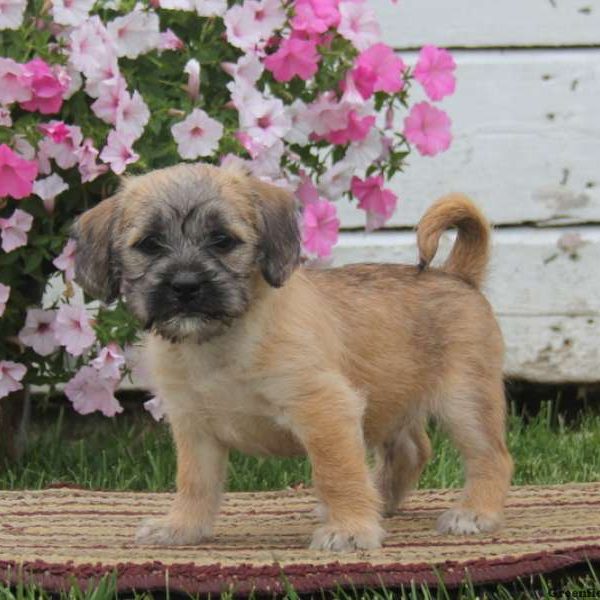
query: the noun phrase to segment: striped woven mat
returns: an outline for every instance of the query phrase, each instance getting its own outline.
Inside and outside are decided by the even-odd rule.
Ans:
[[[600,483],[513,488],[508,499],[505,528],[498,534],[473,537],[442,536],[433,531],[437,515],[451,504],[458,494],[454,489],[415,492],[398,516],[384,520],[388,536],[381,550],[340,555],[307,550],[311,533],[317,524],[313,511],[316,502],[309,490],[268,493],[227,493],[213,540],[194,547],[154,547],[133,545],[134,530],[143,518],[164,514],[173,496],[169,494],[102,492],[70,489],[0,492],[0,580],[15,582],[24,577],[52,591],[68,587],[76,580],[84,587],[95,577],[116,571],[120,590],[169,589],[189,593],[216,593],[226,590],[246,593],[253,589],[268,593],[284,589],[289,581],[300,593],[343,586],[393,587],[414,582],[435,585],[441,577],[449,587],[458,584],[467,574],[474,583],[509,581],[519,576],[550,572],[589,561],[600,561]]]

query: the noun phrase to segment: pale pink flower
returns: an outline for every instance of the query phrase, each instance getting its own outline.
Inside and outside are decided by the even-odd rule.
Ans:
[[[108,379],[114,379],[119,380],[121,377],[121,368],[125,363],[125,357],[121,348],[116,343],[111,342],[101,350],[96,358],[89,363],[96,368],[102,377]]]
[[[133,150],[132,145],[134,141],[130,136],[120,131],[112,130],[108,136],[107,143],[100,155],[100,159],[109,165],[113,172],[119,175],[123,173],[128,165],[139,161],[139,155]]]
[[[183,41],[169,28],[160,34],[160,41],[158,46],[160,50],[171,50],[178,51],[184,49],[185,45]]]
[[[24,388],[21,382],[27,371],[27,367],[22,364],[11,361],[3,360],[0,363],[0,398],[6,397],[6,395]]]
[[[136,90],[133,94],[123,93],[120,99],[118,106],[116,120],[116,129],[133,140],[135,140],[142,136],[145,127],[149,121],[150,117],[150,112],[140,93]]]
[[[252,168],[252,173],[259,178],[268,178],[273,181],[277,179],[281,176],[281,160],[285,150],[282,140],[278,139],[274,143],[267,147],[260,149],[251,162]]]
[[[36,158],[36,151],[32,144],[31,145],[24,135],[20,134],[15,134],[12,139],[14,151],[20,155],[23,158],[27,160],[32,161]]]
[[[291,126],[291,121],[282,101],[277,98],[266,98],[256,91],[247,98],[245,105],[239,108],[240,127],[254,141],[261,146],[267,148],[282,138],[289,130]]]
[[[318,136],[322,136],[333,130],[343,129],[347,123],[347,117],[349,106],[344,103],[338,102],[336,95],[332,91],[321,94],[312,104],[308,105],[309,113],[306,118],[310,122],[313,132]]]
[[[309,137],[312,132],[312,126],[310,109],[301,99],[297,98],[291,105],[287,105],[286,110],[290,120],[290,130],[285,134],[284,139],[291,144],[307,145],[309,141]]]
[[[254,10],[254,23],[260,34],[260,39],[265,40],[269,38],[275,30],[280,29],[285,24],[286,18],[286,14],[282,4],[281,0],[263,0],[259,1],[249,0],[245,0]]]
[[[97,76],[100,71],[108,65],[113,65],[117,55],[116,45],[99,17],[95,15],[86,20],[83,24],[72,30],[69,37],[70,47],[69,61],[87,77]]]
[[[1,245],[4,252],[10,252],[17,248],[27,245],[27,232],[31,229],[33,222],[33,217],[28,213],[19,209],[15,209],[9,218],[0,218],[0,229]]]
[[[219,142],[223,134],[223,126],[220,122],[213,119],[203,110],[196,108],[182,121],[172,126],[171,131],[177,145],[179,155],[185,159],[194,159],[211,155],[217,150]]]
[[[159,4],[161,8],[169,10],[176,10],[193,11],[194,9],[193,0],[159,0]]]
[[[450,129],[451,123],[450,119],[445,112],[425,102],[421,102],[413,106],[408,116],[404,122],[404,134],[407,140],[416,146],[420,154],[427,156],[433,156],[448,149],[450,145],[452,138]]]
[[[8,286],[0,283],[0,318],[4,314],[9,297],[11,288]]]
[[[83,83],[83,79],[80,72],[69,62],[66,66],[66,72],[69,78],[69,85],[67,89],[63,95],[63,99],[66,100],[70,99],[79,89],[81,89]]]
[[[52,261],[54,266],[61,271],[63,271],[67,281],[71,281],[74,279],[75,271],[75,263],[76,243],[74,239],[69,239],[63,248],[59,256]]]
[[[356,48],[361,51],[378,42],[381,36],[381,30],[375,12],[367,2],[359,2],[346,0],[339,3],[340,21],[338,28],[339,34],[351,41]]]
[[[358,207],[367,212],[367,230],[371,231],[384,225],[387,220],[392,216],[395,210],[397,202],[397,197],[391,190],[383,188],[384,179],[382,175],[369,177],[363,180],[357,177],[353,177],[351,185],[351,190],[354,196],[359,200]]]
[[[19,333],[18,339],[26,346],[30,347],[41,356],[47,356],[53,353],[57,348],[59,344],[55,337],[54,326],[56,311],[51,310],[33,309],[28,309],[25,324]]]
[[[287,82],[296,76],[303,80],[310,79],[317,71],[320,58],[316,45],[314,41],[290,38],[283,41],[278,49],[275,53],[268,56],[264,61],[265,67],[272,72],[275,79],[280,82]]]
[[[383,91],[392,94],[400,91],[404,87],[403,72],[405,68],[402,59],[395,54],[392,48],[382,43],[377,43],[362,52],[356,59],[352,75],[356,86],[364,98],[369,98],[374,92]]]
[[[118,382],[113,379],[104,378],[94,367],[84,365],[65,386],[65,394],[72,403],[75,411],[84,415],[99,411],[107,417],[111,417],[123,412],[123,408],[114,395],[115,390]]]
[[[222,17],[227,9],[227,4],[226,0],[192,0],[192,4],[196,11],[201,16],[210,17],[217,16]]]
[[[229,74],[235,80],[238,85],[246,86],[251,89],[262,75],[264,68],[261,62],[255,54],[249,53],[241,56],[236,63],[222,63],[221,66],[225,72]]]
[[[363,117],[359,116],[356,110],[351,110],[348,114],[348,118],[346,127],[342,129],[330,131],[324,138],[332,144],[340,145],[344,145],[352,141],[361,141],[365,139],[369,133],[375,122],[376,117],[373,115],[368,115]]]
[[[195,59],[189,59],[184,68],[184,73],[188,75],[186,90],[189,97],[194,103],[198,98],[200,93],[200,74],[201,70],[200,63]]]
[[[7,127],[12,127],[12,120],[10,111],[5,107],[4,106],[0,106],[0,126]]]
[[[119,70],[117,54],[109,55],[105,61],[98,63],[91,73],[89,73],[86,78],[85,90],[88,95],[94,98],[98,98],[104,94],[111,94],[110,91],[102,87],[105,83],[110,86],[122,86],[118,89],[126,90],[126,83]]]
[[[349,146],[346,153],[345,159],[348,164],[353,164],[358,171],[366,168],[374,162],[382,157],[386,150],[384,143],[384,137],[377,128],[373,127],[368,134],[363,140],[356,142],[352,142]]]
[[[224,19],[227,41],[234,46],[242,50],[247,51],[255,47],[261,39],[261,30],[256,26],[255,19],[255,9],[250,0],[246,0],[242,5],[238,4],[233,5],[225,14]]]
[[[413,73],[416,80],[420,82],[429,98],[434,101],[438,101],[449,95],[454,94],[456,83],[454,72],[456,65],[453,57],[450,52],[432,45],[426,45],[420,51],[418,61]]]
[[[338,9],[339,0],[296,0],[294,7],[295,15],[291,22],[293,29],[297,31],[303,31],[310,34],[320,34],[325,32],[331,27],[336,27],[340,21],[340,13]]]
[[[67,25],[76,26],[80,25],[89,17],[89,13],[96,0],[52,0],[52,14],[54,22],[63,25]]]
[[[96,163],[99,152],[94,146],[92,138],[86,138],[76,152],[78,163],[78,167],[81,177],[82,182],[88,182],[92,181],[108,170],[108,165],[100,164]]]
[[[23,66],[12,59],[8,58],[0,57],[0,105],[8,105],[14,102],[19,102],[26,101],[32,98],[32,92],[29,80],[25,76]]]
[[[132,59],[140,55],[150,51],[158,47],[160,43],[159,20],[158,16],[155,12],[140,10],[134,10],[125,15],[117,18],[107,24],[107,28],[116,45],[118,56],[125,56]]]
[[[27,0],[0,0],[0,30],[7,29],[18,29],[21,25],[23,21],[23,18],[27,3]]]
[[[102,81],[97,85],[98,96],[97,100],[91,105],[92,110],[99,118],[112,125],[115,125],[119,111],[119,105],[129,97],[126,87],[126,81],[119,73],[116,77]]]
[[[24,159],[13,151],[5,144],[0,144],[0,198],[9,196],[15,199],[21,199],[30,195],[32,190],[33,184],[38,172],[37,162]]]
[[[55,203],[55,198],[70,187],[65,182],[58,174],[54,173],[46,178],[37,180],[33,185],[33,193],[42,199],[45,208],[48,213],[53,214]]]
[[[350,189],[351,180],[356,168],[353,164],[345,159],[337,162],[332,166],[326,170],[319,180],[319,189],[327,198],[338,199],[346,192]]]
[[[302,242],[305,249],[311,254],[315,254],[320,258],[325,258],[331,255],[332,247],[337,243],[340,221],[337,217],[336,205],[326,200],[322,200],[307,204],[304,209],[302,227]]]
[[[143,404],[144,408],[150,413],[155,421],[161,421],[165,417],[166,413],[163,400],[159,396],[155,396]]]
[[[54,159],[57,165],[63,169],[69,169],[77,164],[77,151],[81,144],[83,137],[80,127],[72,125],[66,125],[61,122],[53,121],[48,124],[38,126],[47,136],[39,143],[39,150],[43,153],[45,157]]]
[[[96,341],[96,335],[91,325],[91,320],[87,313],[84,304],[63,304],[58,310],[54,326],[56,339],[66,349],[68,353],[74,356],[80,356]]]
[[[57,113],[60,109],[62,105],[64,95],[69,88],[70,80],[64,69],[60,67],[51,68],[46,62],[39,58],[36,58],[23,65],[23,74],[32,92],[32,96],[30,100],[20,102],[20,106],[25,110],[33,112],[38,111],[43,114],[50,114]]]

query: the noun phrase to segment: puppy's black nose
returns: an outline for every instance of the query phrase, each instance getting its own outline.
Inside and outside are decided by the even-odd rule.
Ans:
[[[198,292],[203,282],[203,278],[200,274],[190,271],[181,271],[174,274],[171,280],[171,287],[179,299],[186,300],[184,299],[189,299]]]

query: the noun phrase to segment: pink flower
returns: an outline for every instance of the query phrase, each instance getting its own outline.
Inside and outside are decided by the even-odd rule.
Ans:
[[[4,314],[9,297],[11,288],[1,283],[0,284],[0,318]]]
[[[196,108],[182,121],[172,126],[171,131],[174,138],[177,143],[178,151],[181,157],[185,159],[194,159],[209,156],[217,150],[219,142],[223,134],[223,125],[218,121],[209,117],[205,111]]]
[[[107,144],[103,149],[100,155],[101,160],[109,164],[113,172],[120,175],[124,172],[128,164],[135,163],[139,159],[139,155],[133,150],[132,145],[134,140],[126,134],[119,131],[113,130],[108,134]]]
[[[305,206],[309,204],[318,202],[320,200],[318,191],[316,187],[312,182],[309,177],[302,173],[301,176],[301,181],[297,188],[295,193],[297,198],[299,199],[303,206]]]
[[[120,104],[128,97],[125,79],[119,74],[114,77],[102,81],[97,85],[98,98],[91,106],[94,113],[101,119],[110,124],[115,125],[118,116]]]
[[[318,136],[323,136],[333,130],[343,129],[347,125],[348,105],[337,101],[337,98],[334,92],[327,92],[322,94],[312,103],[308,107],[309,114],[305,117],[311,124],[314,133]]]
[[[340,13],[338,9],[339,0],[296,0],[295,5],[295,15],[291,22],[293,29],[311,34],[320,34],[325,32],[331,27],[336,27],[340,21]]]
[[[0,218],[0,236],[2,240],[2,249],[7,253],[12,251],[27,244],[27,233],[31,228],[33,221],[33,217],[28,213],[16,208],[8,219]]]
[[[52,0],[52,15],[55,22],[62,25],[67,25],[76,26],[81,25],[87,18],[96,0]]]
[[[310,110],[304,102],[297,97],[292,104],[286,106],[286,111],[291,121],[290,130],[285,134],[284,139],[291,144],[307,145],[309,141],[309,137],[312,132],[312,127]]]
[[[368,116],[360,117],[355,110],[351,110],[348,114],[347,126],[343,129],[331,131],[325,136],[326,140],[333,144],[342,145],[346,144],[351,141],[360,141],[365,139],[375,122],[376,116]]]
[[[27,4],[27,0],[0,0],[0,30],[5,29],[18,29],[21,25],[23,21],[23,17]]]
[[[352,176],[356,169],[353,163],[343,159],[326,170],[319,182],[319,189],[326,197],[335,199],[340,197],[349,190]]]
[[[115,43],[102,22],[98,16],[94,15],[86,20],[82,25],[74,29],[69,35],[70,49],[69,62],[78,70],[84,73],[86,77],[98,78],[100,72],[116,65],[117,51]],[[108,78],[103,75],[102,79]]]
[[[20,103],[20,106],[24,109],[31,112],[38,111],[43,114],[53,114],[59,111],[63,102],[63,97],[69,88],[70,80],[66,72],[57,66],[53,71],[46,62],[39,58],[36,58],[23,65],[23,72],[26,79],[29,83],[32,94],[32,99]]]
[[[304,80],[310,79],[317,72],[320,56],[318,52],[314,41],[306,41],[299,39],[290,38],[283,41],[277,51],[273,54],[267,57],[264,62],[266,68],[272,72],[275,79],[280,82],[289,82],[295,75]]]
[[[72,403],[74,410],[83,415],[91,413],[95,411],[99,411],[107,417],[111,417],[123,411],[123,408],[114,395],[115,389],[118,382],[113,379],[108,379],[104,377],[92,366],[83,366],[69,382],[65,385],[65,394]]]
[[[194,102],[198,99],[200,87],[200,72],[201,70],[199,62],[195,59],[189,59],[184,68],[184,73],[188,74],[188,81],[186,87],[189,98]]]
[[[155,421],[161,421],[164,417],[166,413],[164,407],[164,403],[160,397],[156,396],[143,403],[144,408],[151,414]]]
[[[98,164],[96,161],[99,151],[94,147],[93,142],[90,138],[86,138],[83,142],[81,146],[77,149],[76,154],[78,161],[78,168],[81,176],[82,182],[88,182],[92,181],[108,170],[108,166],[103,164]]]
[[[46,136],[50,137],[53,141],[57,143],[61,143],[70,136],[70,131],[66,124],[62,121],[58,121],[54,120],[49,123],[41,123],[38,127]]]
[[[27,371],[27,369],[24,365],[12,361],[2,360],[0,363],[0,398],[6,397],[9,393],[17,391],[24,388],[21,382]]]
[[[149,121],[150,117],[150,112],[140,93],[136,90],[133,94],[123,93],[119,101],[116,118],[116,129],[123,134],[133,140],[135,140],[142,136],[145,127]]]
[[[122,350],[117,344],[113,342],[102,348],[98,355],[90,364],[95,367],[103,378],[110,379],[120,380],[121,376],[121,368],[125,363],[125,357]]]
[[[52,121],[48,124],[43,124],[38,127],[46,134],[46,138],[41,141],[39,145],[39,150],[45,157],[54,159],[59,167],[63,169],[69,169],[77,164],[77,150],[81,143],[83,138],[81,130],[78,126],[70,125],[66,125],[62,122],[56,121]]]
[[[392,216],[395,210],[397,202],[397,197],[391,190],[382,188],[384,181],[382,175],[367,178],[363,181],[357,177],[352,177],[351,189],[352,193],[356,196],[359,201],[358,207],[367,212],[367,230],[371,231],[380,227]]]
[[[58,310],[55,322],[55,335],[58,342],[65,347],[68,353],[74,356],[80,356],[86,350],[91,347],[96,339],[95,333],[91,325],[89,317],[83,304],[63,304]]]
[[[261,76],[264,69],[262,63],[255,54],[245,54],[240,57],[236,63],[222,63],[221,66],[225,72],[231,76],[239,84],[244,85],[251,89]]]
[[[450,130],[451,122],[447,114],[442,110],[436,108],[426,102],[421,102],[413,106],[408,116],[404,121],[404,135],[409,142],[416,145],[417,149],[422,155],[429,156],[433,156],[447,149],[450,145],[452,138]]]
[[[356,48],[361,51],[378,42],[381,36],[381,30],[375,13],[371,7],[367,2],[358,2],[351,0],[345,0],[340,3],[339,10],[341,17],[338,32],[344,37],[353,43]]]
[[[11,114],[9,110],[3,106],[0,106],[0,126],[7,127],[12,127],[12,121]]]
[[[325,200],[321,200],[307,204],[304,209],[302,228],[302,240],[304,248],[310,253],[316,254],[320,258],[326,258],[331,254],[331,250],[337,241],[340,222],[337,216],[336,208],[334,204]]]
[[[430,45],[426,45],[420,50],[418,62],[414,70],[414,77],[420,82],[429,98],[434,101],[438,101],[449,95],[454,94],[456,83],[454,72],[456,65],[453,56],[446,50]]]
[[[53,260],[53,265],[58,269],[64,272],[66,281],[72,281],[74,278],[76,243],[74,239],[69,239],[63,248],[60,255]]]
[[[346,163],[354,165],[356,169],[361,170],[366,169],[374,162],[382,158],[385,153],[386,149],[384,142],[384,138],[378,129],[373,127],[365,138],[357,142],[352,142],[348,148],[344,159]]]
[[[258,91],[248,95],[244,106],[238,108],[240,112],[239,116],[241,129],[248,135],[254,144],[265,149],[271,146],[285,135],[290,128],[291,121],[282,101],[277,98],[264,98]]]
[[[133,59],[158,47],[160,43],[159,20],[158,15],[153,12],[134,9],[134,10],[108,23],[107,28],[116,46],[118,56],[124,56]]]
[[[33,186],[33,193],[42,199],[45,208],[48,213],[53,214],[55,203],[55,198],[70,187],[65,182],[58,174],[54,173],[48,177],[36,181]]]
[[[161,32],[160,36],[159,49],[162,50],[171,50],[178,51],[184,49],[185,45],[183,41],[169,28],[165,32]]]
[[[268,39],[276,29],[282,28],[286,20],[286,14],[282,4],[281,0],[262,0],[258,2],[251,0],[246,0],[252,8],[254,12],[254,22],[255,26],[260,33],[260,39]]]
[[[38,167],[36,162],[31,160],[26,160],[11,150],[5,143],[0,146],[0,198],[9,196],[15,199],[21,199],[30,195],[33,187],[33,182],[38,174]]]
[[[365,99],[369,98],[374,92],[383,91],[392,94],[402,90],[404,85],[403,74],[405,67],[401,58],[397,56],[390,47],[382,43],[377,43],[361,53],[356,60],[352,74],[356,87]]]
[[[34,351],[41,356],[47,356],[53,353],[58,347],[58,342],[55,337],[54,327],[56,312],[52,310],[28,309],[25,324],[19,333],[19,340],[26,346],[33,348]]]
[[[0,57],[0,105],[8,105],[14,102],[23,102],[31,99],[32,95],[32,91],[29,82],[25,76],[23,66],[11,59]]]
[[[246,0],[242,5],[238,4],[233,5],[225,14],[224,21],[226,28],[226,37],[228,42],[234,46],[242,50],[247,51],[255,47],[261,39],[261,33],[260,29],[256,27],[255,18],[255,8],[249,0]]]

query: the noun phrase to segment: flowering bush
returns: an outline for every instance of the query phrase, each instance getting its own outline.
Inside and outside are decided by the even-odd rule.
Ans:
[[[338,238],[339,221],[334,201],[345,195],[357,200],[358,209],[365,212],[367,229],[379,228],[393,215],[398,199],[384,183],[403,167],[413,144],[422,155],[432,156],[448,148],[451,140],[450,119],[427,100],[409,107],[408,96],[413,79],[419,82],[430,101],[438,101],[454,91],[454,61],[448,51],[426,45],[412,70],[380,38],[380,29],[371,7],[363,0],[245,0],[241,3],[222,0],[155,0],[134,4],[133,0],[0,0],[0,384],[0,398],[29,384],[53,385],[68,380],[64,391],[76,410],[84,414],[98,410],[109,417],[123,410],[113,393],[125,373],[125,349],[135,340],[136,324],[121,304],[106,306],[88,305],[72,281],[75,243],[67,240],[71,219],[116,190],[121,173],[137,173],[187,160],[200,159],[220,164],[243,163],[257,176],[294,190],[303,209],[301,229],[306,254],[326,259]],[[161,413],[158,399],[146,404],[155,417]],[[402,126],[394,127],[397,114],[404,118]],[[65,285],[49,285],[60,276]]]

